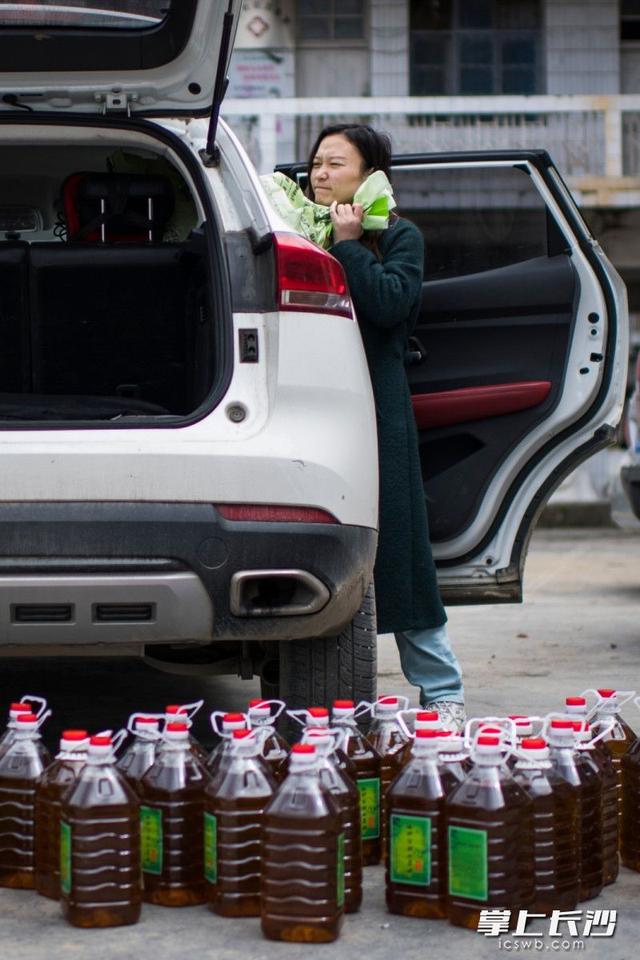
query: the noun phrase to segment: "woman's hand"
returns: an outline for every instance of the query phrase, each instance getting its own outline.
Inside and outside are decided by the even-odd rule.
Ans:
[[[364,207],[360,204],[340,204],[335,201],[330,206],[331,219],[333,224],[333,239],[335,243],[345,240],[358,240],[362,235],[363,231],[362,226],[362,222],[364,214]]]

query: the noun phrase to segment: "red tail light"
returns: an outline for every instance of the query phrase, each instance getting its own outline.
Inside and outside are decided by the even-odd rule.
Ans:
[[[337,518],[330,513],[319,508],[255,504],[214,504],[223,519],[235,521],[282,522],[322,523],[338,523]]]
[[[276,234],[274,238],[276,255],[278,308],[282,310],[326,313],[344,316],[353,319],[352,307],[345,275],[341,264],[328,253],[307,240],[294,234]]]

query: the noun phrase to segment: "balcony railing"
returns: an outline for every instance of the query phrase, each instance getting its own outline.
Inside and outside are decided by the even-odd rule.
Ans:
[[[395,153],[437,152],[441,151],[546,148],[582,203],[587,206],[621,206],[640,205],[640,95],[547,96],[342,98],[234,99],[223,103],[223,114],[244,143],[260,172],[269,172],[279,162],[305,159],[318,131],[328,123],[349,120],[369,123],[392,134]]]

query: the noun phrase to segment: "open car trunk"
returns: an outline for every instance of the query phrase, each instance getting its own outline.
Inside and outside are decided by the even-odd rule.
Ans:
[[[131,422],[131,418],[162,422],[189,417],[207,402],[221,376],[220,330],[225,318],[215,315],[222,299],[212,287],[214,251],[203,203],[183,166],[164,142],[155,145],[150,135],[135,137],[132,132],[88,128],[14,125],[15,141],[3,126],[0,153],[0,422]]]

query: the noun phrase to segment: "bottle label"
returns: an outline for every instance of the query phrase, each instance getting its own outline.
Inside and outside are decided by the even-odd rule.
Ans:
[[[213,884],[217,883],[217,819],[215,815],[205,812],[204,815],[204,872],[205,878],[209,883]]]
[[[71,855],[71,828],[69,824],[64,821],[60,821],[60,884],[62,893],[66,895],[70,895],[72,884]]]
[[[380,779],[376,778],[357,780],[360,798],[361,832],[362,841],[376,839],[380,836]]]
[[[140,805],[141,847],[142,872],[158,875],[162,874],[163,862],[163,845],[162,810],[144,805]]]
[[[415,816],[392,814],[390,820],[390,877],[392,882],[396,883],[428,886],[431,882],[431,818],[423,816]]]
[[[336,880],[337,893],[336,895],[338,908],[343,907],[345,898],[345,864],[344,860],[345,852],[345,842],[344,833],[339,833],[337,840],[337,871]]]
[[[485,902],[488,898],[488,847],[486,830],[449,826],[448,834],[449,842],[449,895]]]

